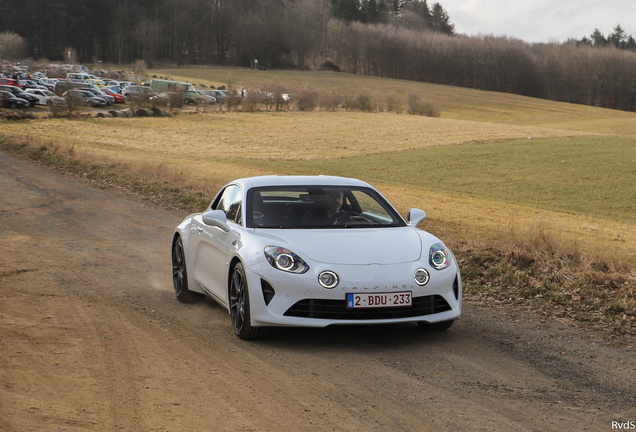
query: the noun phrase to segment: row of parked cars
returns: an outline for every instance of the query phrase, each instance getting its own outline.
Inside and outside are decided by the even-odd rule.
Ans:
[[[190,104],[209,104],[224,103],[225,99],[231,96],[230,92],[220,89],[197,89],[190,83],[164,79],[153,79],[140,85],[130,81],[119,81],[96,76],[84,70],[68,72],[65,79],[48,78],[43,72],[37,72],[29,74],[25,72],[14,72],[6,75],[0,74],[0,95],[2,99],[2,106],[10,109],[33,107],[37,105],[52,106],[66,105],[68,99],[72,98],[74,104],[81,104],[93,107],[103,107],[136,99],[143,100],[179,107]]]

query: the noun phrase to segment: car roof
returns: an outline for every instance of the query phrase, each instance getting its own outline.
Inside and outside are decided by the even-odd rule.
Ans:
[[[356,179],[343,177],[319,175],[317,176],[286,176],[270,175],[268,176],[262,176],[245,178],[235,180],[233,183],[243,184],[246,188],[273,186],[310,186],[314,185],[327,186],[345,186],[372,187],[367,183]]]

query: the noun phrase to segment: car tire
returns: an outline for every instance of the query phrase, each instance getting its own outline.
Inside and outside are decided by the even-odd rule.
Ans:
[[[246,274],[242,263],[237,263],[232,272],[229,291],[229,302],[232,325],[235,333],[241,340],[252,340],[260,338],[264,335],[264,330],[259,327],[253,327],[251,324],[251,318],[249,296],[249,292]]]
[[[174,243],[172,253],[173,283],[176,297],[180,302],[187,303],[193,303],[203,299],[206,295],[188,290],[188,279],[186,262],[182,239],[179,237]]]
[[[427,322],[421,321],[417,323],[422,329],[430,331],[445,331],[449,329],[453,324],[455,320],[448,320],[450,321],[445,321],[433,323],[429,323]]]

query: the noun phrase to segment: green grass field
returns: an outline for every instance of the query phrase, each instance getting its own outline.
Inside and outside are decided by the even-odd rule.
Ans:
[[[490,143],[432,147],[428,149],[386,153],[363,156],[313,161],[269,161],[269,167],[274,171],[338,175],[362,178],[371,183],[410,185],[419,189],[468,196],[496,202],[503,202],[554,211],[636,224],[636,139],[605,137],[584,137],[582,138],[517,140]]]

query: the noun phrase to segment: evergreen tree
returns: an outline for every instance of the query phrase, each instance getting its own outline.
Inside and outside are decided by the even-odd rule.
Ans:
[[[454,35],[454,24],[451,23],[448,15],[440,3],[434,3],[431,14],[431,26],[434,31],[442,33],[449,35]]]
[[[332,7],[332,12],[334,17],[342,20],[348,23],[354,21],[362,21],[363,16],[362,16],[360,4],[359,0],[330,0]]]
[[[608,42],[604,35],[597,29],[595,29],[593,33],[590,36],[591,41],[593,46],[598,47],[607,46]]]
[[[613,30],[615,31],[609,35],[607,39],[608,43],[613,45],[618,48],[622,48],[626,41],[627,37],[625,30],[618,24]]]

